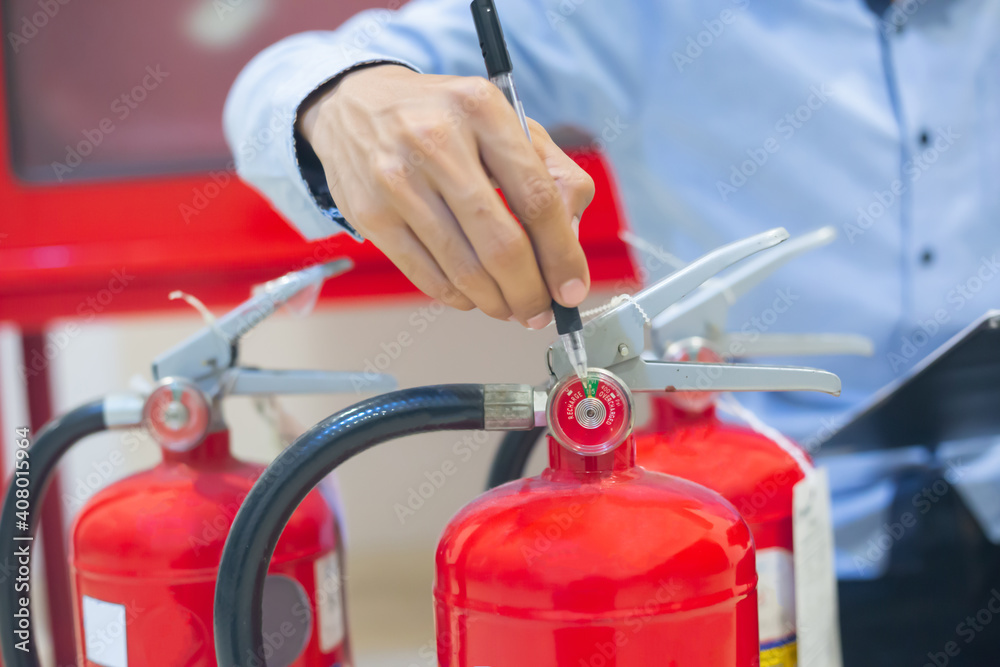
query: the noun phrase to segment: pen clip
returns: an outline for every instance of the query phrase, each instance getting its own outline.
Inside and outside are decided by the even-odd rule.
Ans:
[[[504,37],[502,29],[493,0],[473,0],[470,5],[488,75],[491,79],[496,76],[511,72],[513,68]]]

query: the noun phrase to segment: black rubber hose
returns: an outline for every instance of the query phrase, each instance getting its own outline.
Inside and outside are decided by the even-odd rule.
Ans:
[[[15,460],[15,473],[10,479],[0,518],[0,544],[5,553],[0,586],[0,646],[2,650],[3,664],[7,667],[38,667],[40,663],[36,648],[39,627],[38,616],[27,607],[20,604],[22,598],[29,598],[27,572],[30,565],[30,554],[33,554],[35,542],[31,540],[36,534],[39,522],[39,512],[52,477],[62,456],[77,442],[87,436],[107,429],[104,414],[104,399],[84,405],[50,422],[38,432],[33,443],[26,449],[27,457],[17,454]],[[18,500],[27,500],[27,506],[24,510],[17,506]],[[24,612],[30,615],[21,628]],[[29,462],[26,468],[22,462]]]
[[[318,482],[345,461],[374,445],[409,434],[448,430],[480,430],[484,428],[484,389],[482,385],[441,385],[403,390],[366,400],[329,417],[306,432],[272,462],[254,485],[237,513],[225,543],[218,573],[214,604],[214,630],[217,664],[221,667],[232,667],[264,664],[262,613],[263,586],[271,557],[284,527],[296,508]]]
[[[536,427],[528,431],[510,431],[506,433],[492,462],[487,483],[487,489],[491,489],[503,484],[523,477],[529,458],[536,444],[546,431],[545,427]]]

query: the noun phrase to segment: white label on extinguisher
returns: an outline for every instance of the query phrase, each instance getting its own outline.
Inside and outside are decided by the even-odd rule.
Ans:
[[[760,642],[763,648],[795,641],[795,583],[793,555],[785,548],[767,548],[757,552],[759,623]]]
[[[104,667],[128,667],[126,634],[127,630],[126,605],[111,603],[86,596],[82,596],[82,612],[86,653],[87,659]]]
[[[345,631],[344,613],[342,603],[343,595],[340,565],[337,552],[333,551],[315,561],[316,599],[317,603],[320,649],[324,653],[332,651],[343,642]]]
[[[793,488],[793,539],[796,587],[795,592],[799,667],[842,667],[836,574],[834,567],[834,551],[828,476],[824,469],[816,469]]]

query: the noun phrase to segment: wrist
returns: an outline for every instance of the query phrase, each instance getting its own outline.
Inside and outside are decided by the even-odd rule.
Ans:
[[[306,141],[312,144],[315,127],[324,105],[332,99],[346,81],[371,73],[377,69],[384,75],[386,68],[393,70],[402,70],[413,73],[413,69],[391,62],[372,62],[356,66],[340,74],[316,89],[300,104],[296,121],[296,129]]]

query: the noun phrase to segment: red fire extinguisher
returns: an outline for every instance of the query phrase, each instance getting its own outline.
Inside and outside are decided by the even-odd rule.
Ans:
[[[717,417],[718,392],[709,391],[666,393],[652,398],[653,418],[637,435],[638,460],[648,469],[679,476],[714,489],[735,505],[752,529],[757,549],[761,658],[762,665],[793,667],[798,664],[793,515],[794,490],[812,470],[812,461],[800,447],[761,422],[729,396],[726,405],[757,427],[724,422]],[[652,338],[661,358],[713,362],[756,356],[841,354],[872,355],[872,342],[864,337],[846,334],[769,334],[760,332],[725,334],[727,307],[791,258],[831,242],[837,233],[829,226],[790,241],[744,264],[725,277],[708,282],[687,299],[671,307],[654,320]],[[839,664],[837,656],[829,664]]]
[[[220,565],[215,604],[217,659],[227,665],[264,650],[261,608],[265,578],[274,543],[292,510],[320,477],[361,451],[390,439],[416,432],[465,429],[524,430],[548,424],[550,465],[540,476],[507,484],[476,499],[452,519],[438,545],[434,591],[438,663],[444,667],[603,666],[747,667],[759,665],[755,564],[749,530],[734,508],[716,493],[686,480],[649,472],[635,464],[632,391],[695,390],[703,373],[710,373],[720,389],[754,388],[754,382],[785,382],[799,389],[839,392],[839,380],[830,373],[804,368],[755,367],[750,375],[742,365],[643,360],[644,314],[659,312],[732,263],[787,238],[785,230],[776,230],[718,249],[588,323],[584,342],[592,366],[584,378],[577,377],[563,347],[551,346],[546,357],[556,383],[548,390],[522,385],[449,385],[411,389],[364,401],[316,425],[274,461],[275,475],[252,489],[233,524]]]
[[[571,375],[553,389],[549,405],[549,467],[538,477],[518,481],[490,491],[463,508],[446,527],[437,549],[434,592],[439,664],[449,667],[485,665],[570,665],[584,667],[651,665],[656,655],[677,665],[728,666],[757,665],[757,625],[752,546],[746,527],[732,508],[714,493],[674,477],[653,474],[636,465],[635,439],[631,432],[632,406],[628,390],[611,374],[593,369],[585,383]]]
[[[72,528],[70,562],[74,593],[79,663],[88,667],[215,666],[212,644],[212,602],[219,559],[232,521],[252,485],[259,480],[266,467],[237,460],[231,455],[229,433],[220,411],[221,399],[229,395],[379,391],[395,385],[387,376],[317,371],[268,371],[238,367],[235,346],[244,333],[289,300],[319,287],[323,280],[352,266],[346,259],[286,275],[268,284],[249,300],[155,360],[153,372],[159,383],[148,396],[110,396],[68,414],[41,432],[28,453],[33,465],[34,497],[40,499],[48,476],[60,456],[87,431],[129,427],[145,430],[161,447],[162,463],[113,484],[93,495],[76,516]],[[267,646],[259,666],[327,667],[349,661],[343,605],[341,535],[334,513],[317,490],[297,506],[277,544],[265,585]],[[10,667],[37,665],[35,636],[14,637],[0,628],[5,660]],[[25,527],[12,526],[21,540],[30,539],[35,524],[32,516]],[[8,497],[3,520],[13,511]],[[28,601],[12,603],[28,612]]]
[[[794,667],[798,664],[793,517],[793,496],[796,485],[803,481],[812,466],[807,454],[781,435],[782,443],[752,428],[719,420],[716,413],[717,401],[710,392],[699,394],[667,394],[652,399],[653,418],[636,436],[638,460],[648,469],[680,477],[715,490],[733,504],[750,526],[757,550],[758,588],[761,664],[773,667]],[[708,361],[719,358],[701,338],[687,341],[688,353],[676,358],[693,358]]]
[[[808,456],[796,445],[759,423],[754,428],[723,422],[716,415],[718,385],[707,372],[698,378],[698,391],[668,391],[652,395],[653,419],[636,433],[638,462],[648,469],[681,477],[714,489],[735,505],[752,528],[757,548],[758,588],[762,666],[787,667],[796,664],[796,620],[793,549],[793,498],[795,488],[812,469]],[[872,343],[862,336],[839,334],[725,334],[727,310],[731,303],[792,257],[830,242],[836,236],[833,228],[824,228],[782,244],[746,262],[724,276],[707,280],[699,289],[652,318],[652,337],[656,358],[678,361],[722,362],[721,348],[730,359],[752,356],[843,354],[871,355]],[[508,437],[497,454],[490,479],[491,487],[521,476],[533,443],[540,434],[526,438]],[[790,390],[791,386],[779,381],[758,380],[757,389]],[[830,646],[823,658],[829,666],[839,664],[839,648]],[[835,616],[835,599],[828,606]],[[733,400],[726,405],[741,407]]]

